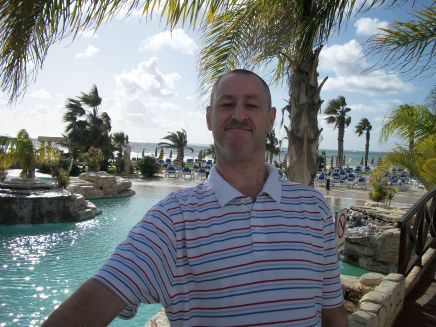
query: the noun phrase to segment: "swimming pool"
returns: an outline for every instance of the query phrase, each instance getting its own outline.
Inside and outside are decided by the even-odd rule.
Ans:
[[[104,212],[99,216],[86,222],[38,225],[0,226],[0,327],[13,326],[38,326],[48,314],[85,280],[92,276],[105,261],[119,242],[123,241],[129,230],[153,204],[164,197],[176,188],[149,186],[142,184],[134,184],[135,196],[128,198],[92,200]],[[141,305],[136,317],[127,321],[115,318],[110,327],[133,326],[143,326],[147,320],[159,310],[160,305]],[[327,198],[333,210],[348,206],[354,202],[350,199]],[[359,276],[367,271],[341,263],[341,273]]]

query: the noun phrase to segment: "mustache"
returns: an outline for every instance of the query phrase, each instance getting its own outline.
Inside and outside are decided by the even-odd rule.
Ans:
[[[253,128],[251,124],[247,121],[239,122],[235,120],[232,120],[224,126],[224,129],[236,128],[247,129],[251,131],[253,130]]]

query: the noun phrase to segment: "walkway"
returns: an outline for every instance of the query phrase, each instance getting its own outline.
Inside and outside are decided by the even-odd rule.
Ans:
[[[431,264],[425,271],[419,282],[406,298],[402,311],[392,327],[436,327],[436,260]]]

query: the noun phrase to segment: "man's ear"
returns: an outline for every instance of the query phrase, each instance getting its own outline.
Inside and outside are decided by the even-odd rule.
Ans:
[[[209,105],[206,109],[206,119],[208,128],[211,132],[212,129],[211,118],[211,111],[212,109]]]
[[[275,120],[276,114],[276,109],[275,107],[271,107],[273,108],[269,109],[268,120],[268,132],[270,132],[273,128]]]

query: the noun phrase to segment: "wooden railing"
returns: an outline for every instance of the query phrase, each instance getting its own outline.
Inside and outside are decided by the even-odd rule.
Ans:
[[[414,266],[422,266],[422,255],[431,247],[436,249],[436,187],[427,193],[410,208],[404,215],[398,223],[401,233],[400,237],[399,254],[397,272],[407,276]]]

